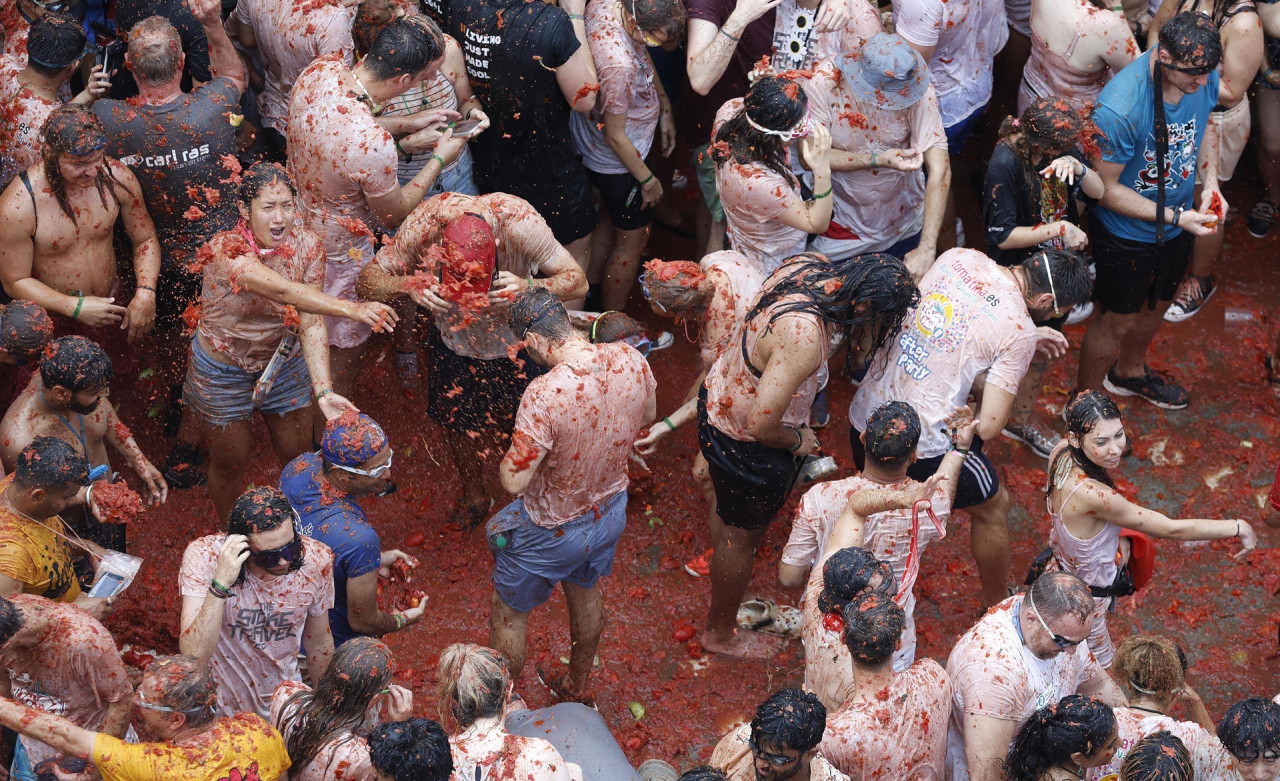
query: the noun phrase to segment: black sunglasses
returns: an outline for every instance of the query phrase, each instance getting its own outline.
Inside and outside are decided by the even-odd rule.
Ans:
[[[1047,633],[1050,634],[1053,641],[1058,648],[1064,650],[1080,644],[1084,639],[1074,641],[1057,634],[1052,631],[1035,606],[1031,596],[1031,592],[1029,590],[1026,597],[1031,611],[1035,616]]]
[[[1168,63],[1161,62],[1160,64],[1166,69],[1194,76],[1200,76],[1208,74],[1217,69],[1217,64],[1210,65],[1188,66],[1179,66]]]
[[[273,549],[261,551],[252,551],[249,558],[257,566],[266,569],[272,568],[282,559],[293,565],[302,551],[302,542],[296,521],[293,525],[294,537],[290,542],[283,546]]]
[[[755,756],[763,758],[770,764],[777,767],[783,767],[795,762],[800,758],[801,754],[797,754],[794,758],[782,754],[762,753],[754,737],[750,737],[748,743],[751,753]]]

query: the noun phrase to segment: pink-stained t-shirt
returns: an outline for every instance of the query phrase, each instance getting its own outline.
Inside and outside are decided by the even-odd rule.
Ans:
[[[582,515],[628,486],[627,463],[636,437],[643,424],[646,403],[657,387],[647,361],[632,347],[619,343],[591,345],[589,356],[562,362],[531,382],[523,394],[511,437],[517,448],[530,441],[548,452],[521,496],[532,521],[543,528],[555,528]]]
[[[240,276],[261,264],[291,281],[318,287],[324,282],[325,258],[319,237],[313,232],[299,226],[293,226],[287,246],[270,255],[257,257],[238,230],[225,231],[214,236],[197,255],[197,262],[203,262],[202,305],[198,329],[218,351],[246,371],[257,372],[264,368],[286,333],[285,317],[288,307],[246,290],[238,282]]]
[[[1139,740],[1157,731],[1168,731],[1180,739],[1190,753],[1196,779],[1212,779],[1216,781],[1223,781],[1230,778],[1231,757],[1217,737],[1211,734],[1197,723],[1189,721],[1177,721],[1165,715],[1154,714],[1125,707],[1114,709],[1120,743],[1112,760],[1104,766],[1088,768],[1085,776],[1088,781],[1116,781],[1123,760]]]
[[[302,766],[295,764],[289,772],[290,781],[376,781],[377,775],[370,761],[369,749],[363,729],[358,728],[356,732],[346,731],[330,739],[320,747],[311,761]],[[300,692],[310,691],[310,687],[299,681],[284,681],[276,689],[272,696],[270,706],[270,724],[282,733],[287,745],[291,729],[288,733],[282,723],[286,716],[292,718],[294,707],[285,710],[286,704],[292,696]],[[377,723],[366,719],[370,728]]]
[[[1025,646],[1015,622],[1024,597],[1019,595],[1004,600],[990,610],[957,641],[948,658],[947,673],[953,684],[953,698],[948,740],[948,768],[950,781],[967,781],[969,777],[964,749],[964,721],[966,714],[1022,723],[1035,711],[1076,692],[1081,684],[1106,674],[1084,642],[1049,659],[1040,659]]]
[[[990,101],[993,83],[992,63],[1007,41],[1009,35],[1004,0],[896,0],[893,4],[893,18],[896,33],[910,43],[922,47],[934,47],[934,55],[928,64],[932,84],[937,93],[942,121],[946,127],[952,127]]]
[[[792,296],[778,300],[743,324],[743,328],[723,350],[709,371],[704,382],[707,392],[706,407],[710,424],[730,437],[742,441],[755,441],[748,426],[759,382],[758,376],[747,363],[747,356],[754,356],[757,340],[771,324],[773,312],[797,300]],[[806,426],[815,396],[826,384],[829,376],[826,351],[829,337],[823,320],[816,315],[806,312],[790,312],[777,318],[800,318],[813,324],[815,335],[823,351],[822,362],[816,370],[798,386],[781,420],[783,425],[793,427]],[[754,307],[764,293],[786,277],[785,273],[770,277],[748,306],[748,312]]]
[[[43,614],[48,615],[49,629],[39,644],[25,648],[7,647],[0,651],[0,666],[8,670],[13,690],[13,699],[25,705],[69,720],[83,729],[99,731],[109,706],[131,695],[133,690],[113,638],[103,625],[84,611],[68,603],[56,602],[38,596],[18,594],[9,599],[28,615]],[[43,743],[22,735],[21,740],[33,765],[62,753]]]
[[[791,206],[801,202],[799,186],[760,162],[742,165],[730,160],[716,165],[716,185],[726,217],[728,233],[736,250],[740,252],[767,277],[787,259],[805,251],[808,234],[779,221],[778,217]],[[725,103],[718,111],[713,129],[713,140],[721,125],[742,108],[743,99],[736,98]]]
[[[288,166],[298,192],[297,203],[305,225],[321,234],[329,264],[339,266],[354,264],[361,268],[373,258],[372,235],[377,222],[367,199],[383,197],[398,188],[397,170],[398,160],[393,137],[377,123],[357,86],[349,79],[350,69],[340,54],[317,59],[298,76],[290,96],[288,114]]]
[[[339,3],[284,0],[239,0],[233,14],[239,23],[252,28],[265,65],[265,85],[258,102],[264,126],[288,136],[287,128],[290,94],[299,75],[318,58],[336,54],[348,67],[353,63],[354,47],[351,32],[354,8],[349,9]]]
[[[0,117],[4,117],[9,126],[0,136],[0,186],[6,185],[13,177],[42,160],[42,144],[40,132],[49,115],[62,104],[56,101],[50,101],[36,94],[28,87],[19,86],[0,100]]]
[[[860,474],[839,480],[820,483],[807,491],[800,501],[788,540],[781,556],[781,561],[794,566],[812,567],[825,549],[832,530],[852,495],[859,490],[903,490],[919,484],[908,477],[886,486],[875,482]],[[894,668],[900,672],[910,667],[914,660],[916,643],[913,583],[904,584],[909,557],[912,523],[912,510],[891,510],[869,516],[864,527],[863,547],[880,560],[889,564],[899,588],[908,587],[908,593],[901,605],[907,614],[900,648],[894,653]],[[918,550],[922,558],[928,545],[939,538],[939,533],[926,513],[919,517]],[[950,499],[945,493],[937,493],[932,500],[933,511],[944,525],[949,521]],[[816,615],[817,591],[806,595],[806,605],[813,602]]]
[[[751,729],[749,724],[743,724],[725,735],[718,743],[713,751],[709,764],[722,770],[730,781],[756,781],[753,755],[750,750],[749,742]],[[811,760],[809,777],[811,781],[849,781],[849,776],[841,772],[820,751]]]
[[[901,673],[871,701],[849,701],[833,712],[828,713],[826,729],[818,750],[852,781],[942,781],[945,771],[946,741],[952,686],[942,667],[931,659],[924,659]]]
[[[853,398],[849,408],[849,421],[860,432],[873,411],[888,400],[909,402],[921,418],[922,432],[917,452],[920,458],[929,458],[946,453],[950,445],[940,425],[947,415],[966,401],[975,377],[985,372],[987,384],[1015,395],[1034,353],[1037,338],[1036,327],[1027,311],[1020,288],[994,261],[975,249],[955,248],[942,254],[919,283],[920,301],[907,315],[901,330],[873,360],[878,367],[887,358],[883,374],[870,373]]]
[[[801,82],[809,98],[813,120],[826,126],[831,132],[833,149],[862,153],[881,153],[895,149],[914,149],[922,152],[936,148],[946,150],[948,146],[933,87],[928,87],[923,98],[904,110],[887,110],[861,99],[849,88],[832,59],[825,59],[814,67],[812,77]],[[902,239],[913,235],[923,227],[925,174],[923,169],[907,172],[882,167],[855,171],[832,171],[833,221],[868,243],[868,251],[887,248]]]
[[[210,662],[216,683],[220,716],[247,712],[269,717],[271,696],[283,681],[301,681],[297,658],[308,618],[323,618],[327,630],[328,610],[334,605],[333,554],[326,545],[303,535],[303,564],[298,570],[266,582],[246,570],[242,584],[232,587],[233,595],[225,600],[220,638]],[[181,596],[205,598],[216,569],[217,555],[227,535],[219,533],[198,538],[187,545],[179,575]]]
[[[645,46],[633,40],[624,28],[619,3],[597,2],[588,4],[585,13],[587,40],[600,88],[595,106],[589,114],[573,112],[570,123],[573,139],[587,169],[603,174],[627,174],[627,170],[606,140],[602,126],[608,113],[627,115],[626,134],[642,160],[647,156],[653,143],[660,116],[660,102],[653,69],[649,63]]]
[[[729,249],[704,256],[699,263],[700,268],[715,287],[715,293],[703,317],[702,338],[699,345],[701,367],[705,370],[709,369],[726,346],[733,343],[745,319],[748,310],[764,281],[764,275],[740,253]]]
[[[496,268],[522,278],[528,277],[567,252],[558,242],[547,223],[526,200],[504,193],[493,193],[475,197],[457,193],[443,193],[426,200],[416,208],[398,229],[393,239],[379,250],[376,260],[384,271],[398,275],[412,274],[419,268],[424,250],[439,242],[444,228],[449,222],[469,212],[480,215],[492,228],[497,245]],[[509,303],[492,303],[480,309],[457,308],[443,315],[435,315],[442,339],[455,354],[478,359],[507,358],[509,350],[517,341],[507,322]]]

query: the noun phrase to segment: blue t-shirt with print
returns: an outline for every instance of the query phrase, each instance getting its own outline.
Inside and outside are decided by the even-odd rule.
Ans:
[[[1104,161],[1125,165],[1119,182],[1153,202],[1157,200],[1156,159],[1154,132],[1153,78],[1150,68],[1151,49],[1125,68],[1103,88],[1093,119],[1102,133],[1099,143]],[[1164,103],[1169,139],[1166,172],[1166,206],[1171,209],[1179,205],[1192,210],[1198,153],[1211,111],[1217,102],[1220,75],[1216,70],[1211,73],[1207,84],[1195,93],[1184,95],[1177,105]],[[1156,223],[1123,216],[1100,205],[1097,210],[1098,218],[1109,233],[1125,239],[1151,244],[1156,242]],[[1175,237],[1182,229],[1166,226],[1165,239]]]
[[[284,468],[278,486],[299,516],[301,533],[327,545],[333,550],[334,559],[335,601],[329,612],[331,630],[335,646],[359,635],[348,623],[347,580],[376,571],[380,566],[381,551],[379,537],[370,524],[364,511],[352,497],[329,485],[328,491],[321,491],[326,482],[321,455],[313,452],[300,455]]]

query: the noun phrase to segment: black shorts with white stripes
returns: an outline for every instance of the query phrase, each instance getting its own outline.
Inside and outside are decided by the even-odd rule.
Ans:
[[[982,450],[982,439],[975,437],[968,455],[961,469],[956,495],[952,505],[955,510],[982,504],[995,496],[1000,488],[998,473]],[[945,454],[927,458],[920,458],[907,469],[907,476],[918,481],[924,481],[936,472]],[[850,436],[854,462],[860,471],[864,468],[865,452],[858,429],[850,428]]]

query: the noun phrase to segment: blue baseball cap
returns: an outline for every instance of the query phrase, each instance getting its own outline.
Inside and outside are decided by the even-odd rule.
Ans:
[[[322,456],[332,464],[350,467],[355,467],[373,458],[389,444],[389,440],[382,428],[370,417],[362,413],[348,411],[326,423],[321,445]]]

